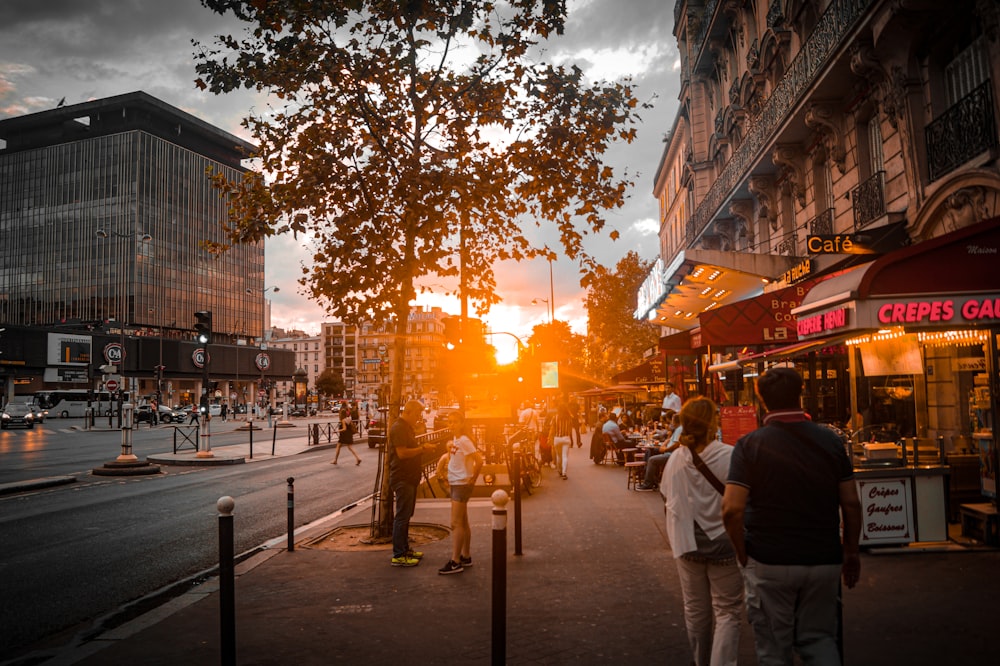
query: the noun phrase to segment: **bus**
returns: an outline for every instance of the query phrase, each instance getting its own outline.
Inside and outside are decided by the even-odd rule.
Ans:
[[[94,408],[97,415],[109,415],[117,408],[109,392],[93,392],[85,390],[48,390],[36,392],[35,397],[38,404],[42,409],[47,411],[50,418],[56,417],[60,418],[81,417],[85,416],[88,405]]]

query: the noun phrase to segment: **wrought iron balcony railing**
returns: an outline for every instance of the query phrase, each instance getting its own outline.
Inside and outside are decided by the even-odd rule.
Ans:
[[[811,220],[809,222],[807,227],[812,235],[830,235],[834,234],[834,208],[831,207],[821,212]]]
[[[996,148],[998,139],[993,107],[991,80],[987,79],[928,125],[925,130],[929,177],[933,182],[984,151]]]
[[[878,171],[851,191],[851,199],[853,203],[854,225],[856,231],[860,230],[886,214],[884,187],[884,171]]]

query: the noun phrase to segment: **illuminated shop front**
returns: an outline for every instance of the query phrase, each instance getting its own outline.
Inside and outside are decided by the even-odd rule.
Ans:
[[[918,485],[934,486],[932,494],[939,492],[937,473],[945,474],[947,496],[943,508],[952,522],[957,521],[962,503],[996,502],[997,457],[994,430],[997,389],[997,352],[1000,341],[1000,271],[996,270],[1000,243],[1000,218],[994,218],[890,254],[814,286],[795,312],[800,340],[822,339],[849,333],[844,342],[848,350],[854,452],[860,464],[870,470],[883,466],[874,476],[909,478],[914,485],[906,495],[916,498]],[[916,538],[927,541],[918,524]]]

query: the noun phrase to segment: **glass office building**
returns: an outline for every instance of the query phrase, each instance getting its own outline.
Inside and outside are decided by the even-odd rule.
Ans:
[[[212,310],[216,339],[260,338],[264,324],[264,243],[240,245],[218,255],[209,251],[206,242],[225,242],[226,203],[208,179],[208,169],[235,179],[244,169],[240,162],[254,146],[140,91],[9,119],[0,120],[0,214],[0,322],[21,326],[51,326],[66,322],[103,322],[105,332],[117,327],[105,322],[124,322],[128,334],[186,337],[194,326],[194,311]]]

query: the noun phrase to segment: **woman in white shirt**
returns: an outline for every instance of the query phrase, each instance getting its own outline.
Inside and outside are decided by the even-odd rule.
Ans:
[[[437,572],[444,575],[463,572],[464,568],[472,566],[471,553],[471,529],[468,517],[468,501],[471,496],[478,476],[483,464],[483,458],[466,432],[464,414],[455,412],[448,415],[448,423],[454,437],[448,445],[448,482],[451,502],[452,558]]]
[[[668,459],[661,484],[666,498],[666,528],[673,553],[677,563],[684,603],[685,625],[696,666],[733,665],[737,663],[740,628],[743,616],[743,582],[732,546],[721,520],[721,494],[706,475],[695,466],[693,449],[720,483],[725,483],[733,447],[721,442],[717,435],[717,407],[710,399],[699,396],[684,403],[680,413],[681,429],[680,446]]]

